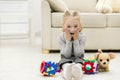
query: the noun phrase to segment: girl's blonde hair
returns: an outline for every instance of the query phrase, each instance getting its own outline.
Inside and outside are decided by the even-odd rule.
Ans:
[[[80,16],[78,12],[76,11],[65,11],[64,15],[63,16],[63,24],[62,25],[63,31],[64,33],[65,22],[67,19],[67,18],[71,16],[76,18],[79,22],[80,30],[81,33],[82,29],[82,25],[80,21]]]

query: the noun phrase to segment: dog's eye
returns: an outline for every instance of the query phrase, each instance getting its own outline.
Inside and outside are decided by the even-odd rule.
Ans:
[[[102,59],[100,59],[100,62],[102,62]]]
[[[106,60],[109,62],[109,59]]]
[[[72,26],[68,25],[67,28],[70,28]]]

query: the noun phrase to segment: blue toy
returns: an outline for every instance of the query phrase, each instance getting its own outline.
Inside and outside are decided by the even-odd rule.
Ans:
[[[54,76],[57,71],[57,64],[53,62],[50,61],[46,62],[44,60],[41,64],[40,71],[44,76]]]

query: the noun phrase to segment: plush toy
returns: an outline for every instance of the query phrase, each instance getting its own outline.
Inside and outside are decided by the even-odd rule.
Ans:
[[[97,60],[93,59],[95,58],[90,58],[88,59],[84,59],[83,68],[83,72],[86,74],[96,74],[98,71],[98,64]]]
[[[115,58],[115,54],[113,53],[103,53],[101,49],[98,49],[98,53],[96,54],[95,55],[96,60],[98,61],[99,67],[99,72],[108,72],[109,70],[109,66],[110,60]]]
[[[98,0],[96,7],[96,10],[101,13],[107,13],[116,12],[120,12],[120,0]]]
[[[40,68],[40,72],[45,76],[54,76],[57,70],[57,64],[53,62],[49,61],[47,62],[43,61],[41,64]]]

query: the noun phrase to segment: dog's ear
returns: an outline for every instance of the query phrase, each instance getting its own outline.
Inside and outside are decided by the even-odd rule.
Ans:
[[[116,57],[115,53],[108,53],[110,57],[110,59],[114,59]]]
[[[96,60],[100,57],[98,56],[103,53],[101,49],[98,49],[98,54],[97,52],[94,56]]]
[[[98,49],[98,53],[103,53],[101,49]]]
[[[66,10],[68,11],[65,11],[65,13],[64,17],[70,16],[70,11]]]
[[[94,56],[95,59],[97,60],[100,54],[101,53],[96,53]]]

